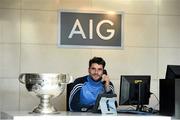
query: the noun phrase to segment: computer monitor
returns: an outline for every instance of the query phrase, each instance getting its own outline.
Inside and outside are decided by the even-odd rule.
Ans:
[[[179,78],[180,78],[180,65],[167,65],[167,67],[165,79],[168,80],[173,80]]]
[[[149,75],[122,75],[120,81],[120,90],[119,101],[119,105],[137,105],[136,110],[138,111],[142,111],[142,109],[143,105],[147,105],[149,104],[150,92],[150,82],[151,76]]]
[[[175,116],[180,118],[180,113],[179,115],[180,107],[180,102],[179,89],[180,91],[178,84],[179,86],[180,76],[180,65],[167,65],[166,73],[165,75],[165,79],[160,79],[160,87],[159,85],[160,91],[160,114],[165,115],[172,116],[176,115]],[[176,114],[177,113],[179,114]]]

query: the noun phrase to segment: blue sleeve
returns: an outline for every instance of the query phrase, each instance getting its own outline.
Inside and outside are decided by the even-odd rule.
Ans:
[[[82,87],[83,83],[82,83],[75,81],[73,85],[73,87],[70,93],[69,100],[69,107],[70,111],[77,111],[75,112],[81,111],[80,96],[80,91]]]

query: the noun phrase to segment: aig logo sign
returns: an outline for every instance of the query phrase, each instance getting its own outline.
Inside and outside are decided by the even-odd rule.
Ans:
[[[70,12],[60,12],[59,27],[59,41],[58,43],[60,47],[78,47],[97,48],[120,48],[122,47],[123,29],[123,18],[122,14],[115,14],[95,13],[90,13]]]
[[[103,20],[99,22],[96,27],[96,32],[98,36],[99,37],[103,40],[109,40],[114,36],[115,30],[113,29],[108,29],[105,31],[111,33],[107,36],[102,35],[100,31],[100,27],[104,24],[108,24],[112,26],[115,24],[111,21],[109,20]],[[81,24],[79,21],[79,19],[76,19],[76,20],[71,31],[69,36],[67,37],[70,39],[72,39],[72,37],[74,34],[81,35],[83,39],[87,39]],[[89,22],[89,39],[93,39],[93,19],[90,19]]]

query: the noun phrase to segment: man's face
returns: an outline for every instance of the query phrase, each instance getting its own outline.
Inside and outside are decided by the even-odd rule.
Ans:
[[[99,66],[97,63],[93,63],[88,70],[89,74],[94,80],[98,80],[102,77],[103,73],[103,65],[100,64]]]

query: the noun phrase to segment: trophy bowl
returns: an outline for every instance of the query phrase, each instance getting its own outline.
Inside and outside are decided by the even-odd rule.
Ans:
[[[58,113],[58,112],[55,108],[50,102],[50,99],[54,98],[62,94],[65,88],[65,85],[72,81],[72,76],[71,76],[68,74],[49,73],[44,73],[40,74],[36,73],[23,73],[19,75],[19,81],[23,84],[24,84],[27,90],[39,98],[40,98],[40,104],[34,109],[32,113],[40,113],[44,114],[53,113]]]

